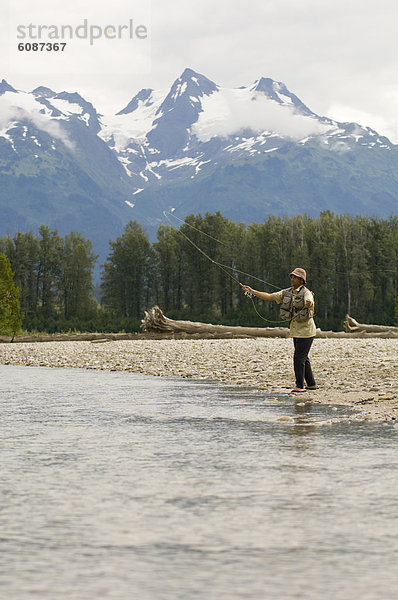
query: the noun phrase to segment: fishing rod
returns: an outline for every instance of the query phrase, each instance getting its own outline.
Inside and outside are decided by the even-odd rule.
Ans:
[[[231,274],[227,269],[231,270],[257,280],[278,290],[281,288],[271,283],[233,267],[224,264],[217,261],[212,258],[183,232],[181,228],[177,230],[190,244],[213,264],[219,267],[225,274],[242,287],[242,285],[238,278]],[[174,229],[174,225],[168,216],[168,214],[200,233],[210,238],[219,243],[225,244],[220,240],[204,232],[192,225],[180,219],[175,215],[166,211],[162,211],[164,215]],[[250,292],[245,290],[244,293],[251,301],[256,314],[264,321],[270,323],[282,323],[286,321],[275,321],[267,319],[259,313],[255,305],[253,298],[254,295]]]

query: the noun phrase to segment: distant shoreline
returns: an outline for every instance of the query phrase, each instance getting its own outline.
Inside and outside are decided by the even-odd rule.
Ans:
[[[141,334],[120,334],[135,336],[129,339],[112,340],[103,335],[88,341],[51,341],[40,343],[25,342],[0,344],[0,364],[124,371],[159,376],[170,376],[209,380],[228,384],[250,386],[269,394],[287,394],[294,385],[292,358],[293,350],[291,340],[282,338],[208,339],[173,339],[137,337]],[[375,421],[398,420],[398,339],[359,338],[316,339],[311,354],[311,361],[319,389],[315,391],[308,391],[297,398],[297,402],[318,402],[351,406],[361,411],[361,418]]]

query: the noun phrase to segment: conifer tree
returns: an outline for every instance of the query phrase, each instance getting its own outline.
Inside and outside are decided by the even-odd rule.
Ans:
[[[58,272],[57,283],[63,315],[66,319],[71,318],[86,318],[89,314],[93,312],[95,305],[92,295],[93,291],[92,274],[97,256],[93,253],[91,241],[85,239],[78,233],[72,231],[70,235],[65,235],[60,255],[60,263]]]
[[[142,317],[143,310],[149,306],[153,273],[153,266],[154,254],[146,234],[136,221],[129,221],[122,236],[115,241],[110,242],[111,252],[103,266],[102,283],[102,299],[105,306],[116,311],[120,316],[138,319]]]
[[[0,334],[7,335],[11,335],[13,340],[15,335],[21,330],[22,317],[19,300],[20,289],[15,286],[12,272],[10,262],[4,254],[0,254]]]

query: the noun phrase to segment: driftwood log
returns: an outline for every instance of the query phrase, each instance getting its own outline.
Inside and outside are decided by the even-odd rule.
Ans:
[[[271,327],[263,328],[234,326],[216,325],[206,323],[178,320],[173,320],[166,317],[158,306],[154,306],[153,308],[145,312],[145,317],[142,321],[141,329],[143,333],[155,332],[167,334],[178,334],[197,335],[209,337],[287,337],[289,332],[288,327]]]
[[[288,337],[289,333],[288,327],[267,327],[263,328],[215,325],[197,322],[172,320],[165,316],[159,307],[156,306],[146,312],[141,327],[143,333],[60,333],[54,334],[17,336],[13,339],[8,336],[0,336],[0,343],[24,343],[58,341],[89,341],[93,343],[122,340],[157,339],[176,337],[213,338],[279,337]],[[361,324],[347,314],[345,324],[345,330],[340,332],[316,330],[316,338],[398,338],[398,327],[366,324]]]
[[[365,324],[358,323],[356,320],[349,315],[347,315],[344,323],[345,331],[349,333],[361,332],[374,333],[384,333],[389,332],[398,334],[398,327],[381,325]]]
[[[206,323],[178,320],[173,320],[165,316],[158,306],[155,306],[148,311],[145,311],[145,317],[142,321],[141,329],[144,334],[146,333],[181,336],[186,335],[198,337],[238,338],[247,337],[289,337],[289,327],[267,327],[263,328],[216,325]],[[323,338],[369,338],[373,337],[388,338],[398,338],[398,328],[385,328],[382,326],[374,326],[376,330],[361,329],[358,323],[358,329],[353,329],[340,332],[316,330],[316,337]],[[350,322],[357,322],[350,318]]]

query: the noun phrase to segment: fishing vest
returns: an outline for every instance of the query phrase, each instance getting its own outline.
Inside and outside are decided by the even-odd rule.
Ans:
[[[304,285],[294,297],[293,293],[293,288],[289,288],[283,291],[282,300],[280,310],[280,318],[283,320],[290,321],[294,318],[296,322],[301,322],[309,320],[312,317],[313,311],[305,306],[304,296],[307,289]]]

